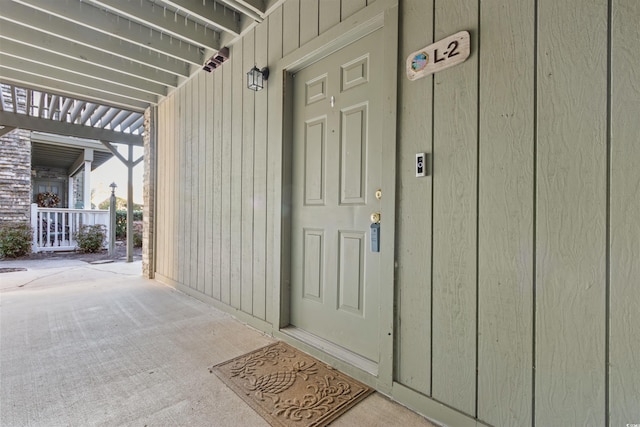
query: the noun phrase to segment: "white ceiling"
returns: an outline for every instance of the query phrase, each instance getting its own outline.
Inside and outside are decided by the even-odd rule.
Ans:
[[[260,22],[285,0],[0,0],[0,79],[6,99],[0,104],[1,114],[18,112],[10,107],[18,89],[45,95],[38,118],[53,118],[55,111],[59,113],[66,99],[86,103],[79,111],[89,123],[98,123],[115,108],[123,111],[121,120],[140,125],[138,115],[150,105],[154,105],[192,75],[202,71],[203,64],[223,47],[228,46]],[[139,126],[120,130],[129,133],[141,133]],[[94,110],[87,114],[87,105]],[[14,126],[0,121],[0,125]]]

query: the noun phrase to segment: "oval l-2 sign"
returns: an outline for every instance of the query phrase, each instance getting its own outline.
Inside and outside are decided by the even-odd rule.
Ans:
[[[470,53],[470,34],[466,31],[462,31],[412,53],[407,57],[406,64],[406,72],[409,80],[415,80],[464,62],[468,57]]]

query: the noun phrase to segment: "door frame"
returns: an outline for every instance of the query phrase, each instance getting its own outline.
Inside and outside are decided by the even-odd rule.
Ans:
[[[293,128],[292,116],[293,94],[293,73],[324,58],[359,39],[379,29],[383,31],[383,44],[378,51],[387,59],[383,64],[383,82],[390,82],[382,87],[383,96],[382,115],[383,119],[382,158],[387,162],[382,169],[382,182],[389,183],[380,204],[385,216],[382,220],[383,230],[389,229],[395,232],[396,192],[396,122],[397,100],[398,38],[398,0],[378,0],[281,59],[272,70],[273,76],[269,83],[276,92],[281,94],[277,111],[282,112],[280,185],[281,197],[280,247],[273,247],[280,256],[278,279],[274,281],[273,310],[274,336],[293,343],[300,348],[381,391],[391,393],[393,381],[394,325],[394,281],[395,239],[382,237],[380,289],[380,301],[385,303],[379,307],[379,332],[380,354],[376,375],[360,368],[347,357],[338,357],[319,344],[313,345],[283,330],[289,323],[290,300],[291,198]]]

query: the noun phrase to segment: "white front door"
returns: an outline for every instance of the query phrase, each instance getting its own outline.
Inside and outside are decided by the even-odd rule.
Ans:
[[[382,84],[396,84],[382,81],[383,60],[387,59],[376,50],[382,43],[383,30],[378,30],[294,74],[292,209],[292,277],[290,324],[375,362],[379,362],[380,303],[380,254],[371,248],[371,214],[381,214],[380,243],[393,241],[393,224],[385,224],[379,198],[384,196],[385,186],[394,184],[382,182],[382,105]]]

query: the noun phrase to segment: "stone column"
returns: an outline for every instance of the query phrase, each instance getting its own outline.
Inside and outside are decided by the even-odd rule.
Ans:
[[[155,268],[155,205],[156,183],[156,152],[157,148],[156,127],[157,107],[150,107],[146,109],[144,117],[144,165],[143,188],[143,198],[144,202],[143,213],[143,235],[142,262],[143,276],[150,279],[154,278]]]
[[[0,195],[0,223],[14,221],[28,223],[30,219],[31,189],[31,143],[28,131],[16,129],[0,137]]]

